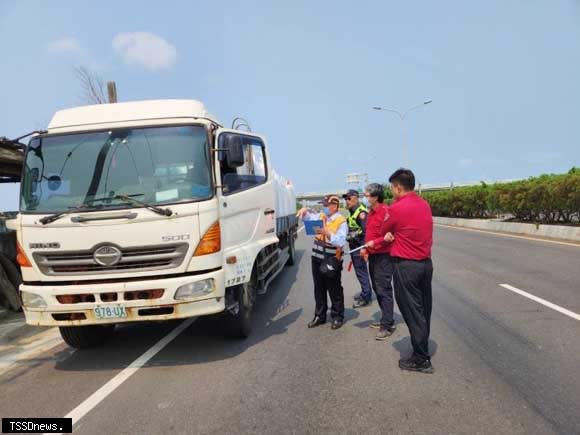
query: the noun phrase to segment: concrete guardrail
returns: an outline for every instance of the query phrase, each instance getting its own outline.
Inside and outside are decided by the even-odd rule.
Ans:
[[[483,230],[522,235],[549,238],[575,242],[580,243],[580,227],[576,226],[572,226],[550,225],[522,223],[506,222],[482,219],[464,219],[456,218],[434,217],[434,223],[438,224],[469,228]]]

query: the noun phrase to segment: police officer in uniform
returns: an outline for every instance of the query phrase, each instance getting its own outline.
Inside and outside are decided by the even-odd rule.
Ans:
[[[331,300],[331,307],[332,329],[338,329],[344,324],[344,293],[341,280],[343,248],[348,232],[347,220],[338,212],[340,201],[338,196],[332,195],[324,199],[324,203],[327,208],[324,213],[317,213],[305,208],[298,211],[297,216],[309,220],[316,220],[321,219],[324,223],[324,227],[318,230],[314,240],[312,252],[312,271],[314,287],[315,305],[315,311],[313,319],[307,324],[310,329],[325,323],[328,309],[328,295]]]
[[[357,191],[351,189],[342,197],[345,199],[349,212],[349,216],[347,220],[349,231],[347,239],[351,251],[360,247],[365,244],[365,235],[366,221],[368,210],[365,205],[359,202],[359,196]],[[356,275],[361,287],[361,291],[355,297],[353,308],[359,308],[371,304],[372,292],[367,264],[361,256],[359,251],[351,253],[351,260],[355,270]]]

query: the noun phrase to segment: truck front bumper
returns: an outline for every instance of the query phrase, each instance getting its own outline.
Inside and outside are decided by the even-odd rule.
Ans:
[[[24,306],[26,321],[29,325],[48,326],[72,326],[121,323],[143,321],[158,321],[184,318],[214,314],[225,310],[225,289],[223,268],[208,273],[151,280],[120,282],[105,282],[97,284],[53,285],[35,285],[21,284],[20,291],[42,297],[47,306]],[[214,291],[201,296],[184,299],[175,299],[175,294],[180,287],[209,279],[214,279]],[[124,309],[125,317],[99,318],[94,308],[120,307]]]

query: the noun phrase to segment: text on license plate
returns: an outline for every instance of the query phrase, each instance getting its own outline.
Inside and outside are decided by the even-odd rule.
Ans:
[[[101,306],[94,308],[94,313],[96,318],[99,319],[123,318],[127,317],[126,309],[123,305],[109,305],[105,306]]]

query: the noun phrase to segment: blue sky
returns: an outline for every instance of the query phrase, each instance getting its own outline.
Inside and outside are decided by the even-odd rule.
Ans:
[[[236,115],[248,118],[254,130],[267,136],[275,168],[295,182],[298,191],[344,188],[347,172],[367,172],[373,181],[385,181],[390,173],[402,164],[402,132],[400,120],[393,114],[370,110],[374,104],[403,110],[429,98],[433,103],[409,114],[409,163],[422,183],[520,178],[547,172],[563,172],[580,162],[580,2],[572,0],[534,1],[489,0],[480,2],[450,1],[399,2],[391,1],[296,1],[288,2],[244,1],[181,2],[97,1],[0,1],[0,52],[2,56],[0,95],[0,135],[11,137],[46,126],[55,110],[82,104],[82,92],[72,68],[83,64],[107,80],[116,80],[120,101],[156,98],[189,98],[203,100],[226,126]],[[15,188],[0,187],[0,209],[15,208]]]

